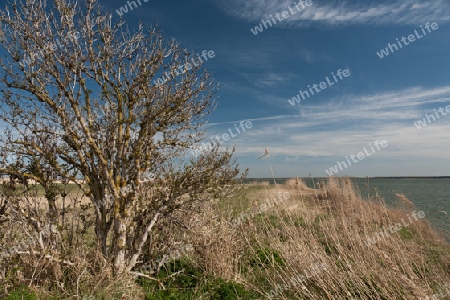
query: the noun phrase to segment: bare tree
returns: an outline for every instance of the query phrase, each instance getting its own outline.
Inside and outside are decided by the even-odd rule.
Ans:
[[[220,151],[218,144],[208,153],[195,160],[188,156],[188,150],[204,138],[207,121],[205,117],[214,109],[216,88],[208,72],[201,70],[201,66],[188,64],[194,55],[174,41],[166,41],[157,29],[140,25],[134,32],[127,29],[123,22],[113,23],[110,15],[102,13],[97,1],[89,1],[83,6],[68,0],[55,0],[50,8],[45,0],[25,0],[20,3],[14,2],[0,12],[0,39],[6,54],[0,61],[1,73],[0,119],[8,125],[4,135],[0,137],[0,149],[3,159],[0,165],[0,172],[25,178],[34,179],[45,186],[49,175],[41,170],[49,170],[59,178],[71,180],[84,179],[87,185],[79,184],[96,208],[95,230],[102,252],[112,263],[115,274],[132,270],[141,254],[142,248],[158,221],[180,208],[229,192],[237,180],[240,172],[232,156],[233,150]],[[15,170],[8,167],[16,159],[26,164],[33,164],[35,172]],[[162,76],[165,71],[175,75],[162,85],[154,85],[151,81]],[[142,187],[143,172],[151,172],[155,176]],[[51,203],[56,199],[47,197],[50,209],[57,210]]]

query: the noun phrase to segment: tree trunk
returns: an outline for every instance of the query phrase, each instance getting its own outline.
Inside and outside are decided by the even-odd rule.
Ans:
[[[96,225],[95,230],[99,245],[99,246],[104,257],[107,257],[107,242],[108,230],[106,222],[106,217],[103,213],[97,212],[96,221]]]
[[[157,212],[151,221],[144,230],[144,231],[140,237],[136,249],[135,247],[135,251],[131,257],[130,257],[127,268],[127,271],[131,271],[132,267],[133,269],[135,265],[137,261],[137,260],[141,254],[143,246],[147,241],[148,237],[159,218],[161,213]]]
[[[105,258],[108,256],[107,245],[107,239],[110,227],[110,226],[107,222],[107,211],[104,203],[103,202],[103,198],[104,192],[103,192],[99,182],[94,182],[97,183],[90,186],[91,194],[90,196],[92,201],[96,207],[96,223],[95,230],[100,248],[102,253]]]
[[[49,212],[48,212],[50,220],[51,220],[52,224],[57,224],[58,220],[58,210],[56,204],[56,199],[54,198],[48,198],[48,202]]]
[[[114,220],[114,275],[118,275],[124,272],[126,267],[125,255],[126,253],[126,245],[127,237],[126,233],[127,231],[127,227],[123,217],[118,213]]]

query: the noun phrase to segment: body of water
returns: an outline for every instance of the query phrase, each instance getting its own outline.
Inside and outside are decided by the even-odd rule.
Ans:
[[[450,178],[357,178],[352,178],[353,184],[358,187],[363,199],[367,199],[375,196],[377,191],[379,196],[383,197],[388,205],[395,206],[399,202],[395,195],[396,193],[403,194],[416,205],[417,210],[421,210],[425,212],[426,217],[430,222],[433,227],[442,232],[449,238],[450,236]],[[313,188],[313,180],[310,178],[301,178],[309,188]],[[249,181],[268,181],[273,183],[273,179],[249,179]],[[282,178],[276,179],[277,183],[283,184],[288,179]],[[326,178],[314,178],[315,183],[326,180]]]
[[[395,206],[398,201],[395,195],[397,193],[403,194],[416,205],[416,208],[425,212],[426,217],[435,228],[440,231],[444,231],[449,238],[450,234],[450,178],[375,178],[371,179],[352,179],[353,183],[358,186],[364,199],[367,199],[367,191],[371,197],[375,195],[374,188],[377,188],[379,195],[385,199],[387,204]],[[369,192],[366,185],[369,184]]]

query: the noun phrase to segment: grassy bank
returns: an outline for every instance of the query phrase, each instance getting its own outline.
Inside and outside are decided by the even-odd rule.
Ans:
[[[450,279],[450,248],[406,198],[400,197],[396,208],[388,208],[380,197],[373,197],[371,201],[366,201],[357,196],[349,179],[330,180],[317,190],[307,188],[301,181],[289,180],[282,185],[246,184],[232,197],[214,200],[191,211],[181,211],[172,219],[160,225],[154,241],[157,246],[149,247],[136,270],[146,276],[113,279],[94,247],[92,227],[78,237],[84,238],[72,244],[74,249],[68,252],[67,259],[77,264],[67,265],[38,256],[14,256],[6,264],[2,262],[2,290],[14,291],[5,299],[22,299],[20,295],[29,293],[28,299],[166,299],[409,299],[426,298],[445,289]],[[91,217],[88,207],[83,212],[85,220]],[[190,245],[183,251],[178,251],[183,245]],[[2,239],[2,252],[7,241]]]

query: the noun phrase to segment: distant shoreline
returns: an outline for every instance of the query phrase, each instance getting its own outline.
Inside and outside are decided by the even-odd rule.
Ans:
[[[387,177],[382,176],[379,176],[375,177],[369,177],[369,179],[450,179],[450,176],[391,176],[393,177],[385,176]],[[276,178],[247,178],[246,181],[261,181],[280,180],[286,180],[291,179],[296,177],[278,177]],[[308,180],[312,178],[315,179],[328,179],[328,177],[297,177],[300,179],[305,180],[303,179],[308,179]],[[351,179],[367,179],[367,177],[348,177]]]

